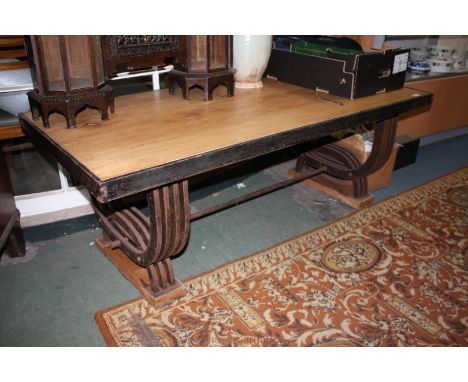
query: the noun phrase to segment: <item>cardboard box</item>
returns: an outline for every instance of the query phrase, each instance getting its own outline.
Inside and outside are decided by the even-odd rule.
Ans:
[[[364,52],[355,54],[327,51],[326,57],[316,56],[277,49],[273,49],[268,66],[266,70],[266,75],[288,83],[325,92],[332,95],[353,99],[398,89],[404,87],[406,71],[409,62],[409,49],[399,49],[371,52]]]

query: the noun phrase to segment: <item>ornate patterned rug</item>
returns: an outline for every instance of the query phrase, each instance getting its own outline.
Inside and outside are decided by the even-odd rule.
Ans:
[[[233,262],[203,275],[185,281],[187,294],[160,307],[153,307],[142,298],[99,312],[96,319],[107,343],[114,346],[468,346],[468,171],[467,167],[300,236],[261,252]]]

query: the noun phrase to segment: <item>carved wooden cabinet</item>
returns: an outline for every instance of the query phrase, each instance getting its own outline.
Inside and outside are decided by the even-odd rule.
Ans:
[[[101,36],[102,48],[103,53],[104,71],[108,77],[112,77],[117,73],[149,68],[156,66],[168,64],[173,64],[184,59],[185,55],[185,37],[176,35],[114,35],[110,36]]]

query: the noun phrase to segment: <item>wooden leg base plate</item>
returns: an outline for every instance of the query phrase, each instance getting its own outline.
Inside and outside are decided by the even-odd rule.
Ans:
[[[338,190],[328,185],[322,183],[319,176],[312,179],[308,179],[303,182],[308,185],[326,194],[331,197],[340,201],[354,208],[359,209],[367,207],[372,204],[374,199],[373,195],[369,194],[362,198],[355,198],[350,195],[346,195],[342,193]],[[292,169],[288,171],[288,175],[292,177],[301,174]]]
[[[186,289],[183,283],[178,280],[177,279],[175,284],[160,294],[156,295],[151,291],[149,277],[146,268],[140,266],[136,264],[131,260],[119,249],[112,249],[109,245],[105,244],[103,238],[96,239],[96,245],[100,250],[115,266],[130,283],[131,283],[140,291],[147,301],[154,305],[160,305],[169,300],[181,297],[186,293]]]
[[[156,294],[152,291],[150,285],[145,285],[141,291],[146,300],[155,305],[164,305],[164,303],[181,297],[186,294],[186,289],[184,284],[180,281],[176,279],[176,283],[169,288],[165,289],[162,293]]]

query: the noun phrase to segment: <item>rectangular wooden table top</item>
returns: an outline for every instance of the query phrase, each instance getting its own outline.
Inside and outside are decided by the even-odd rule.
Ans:
[[[227,97],[223,86],[211,102],[204,102],[195,89],[189,94],[193,99],[186,101],[178,94],[174,96],[168,94],[167,90],[141,93],[115,98],[115,112],[108,121],[100,121],[97,110],[87,109],[77,115],[77,129],[67,129],[64,117],[57,114],[50,115],[50,128],[44,128],[41,119],[34,121],[30,113],[20,114],[20,120],[24,131],[38,144],[45,146],[99,201],[104,202],[178,180],[219,167],[321,137],[357,124],[388,118],[431,102],[431,94],[408,88],[354,100],[340,98],[272,80],[266,79],[261,89],[236,89],[235,97]]]

